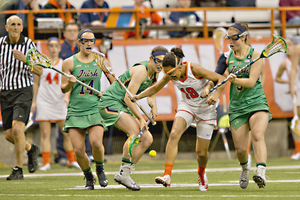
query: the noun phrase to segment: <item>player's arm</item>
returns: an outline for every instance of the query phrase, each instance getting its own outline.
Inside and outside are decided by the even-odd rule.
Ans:
[[[35,111],[36,109],[36,99],[37,95],[40,82],[40,76],[36,75],[34,75],[34,79],[33,92],[33,98],[32,102],[31,111]]]
[[[275,81],[279,83],[289,83],[289,81],[287,80],[285,80],[281,78],[284,71],[285,71],[286,67],[285,61],[283,61],[280,65],[278,70],[276,74]]]
[[[68,77],[62,76],[62,78],[61,89],[63,93],[67,93],[72,87],[76,81],[76,78],[73,76]],[[73,67],[73,57],[69,57],[69,58],[63,61],[62,67],[62,71],[66,73],[67,74],[71,75],[71,74]]]
[[[227,61],[227,59],[224,53],[219,57],[217,64],[217,66],[215,72],[226,77],[227,75],[225,76],[226,69],[228,68]],[[210,89],[214,87],[218,82],[217,81],[213,82],[214,81],[209,81],[206,87],[204,88],[203,93],[204,96],[200,95],[203,97],[207,96],[208,94]]]
[[[128,86],[128,90],[129,90],[132,95],[133,93],[133,95],[137,93],[140,86],[146,78],[147,76],[147,72],[145,66],[141,65],[135,67],[130,69],[131,80]],[[141,123],[143,120],[145,121],[142,116],[137,107],[130,99],[129,95],[126,93],[124,100],[127,105],[133,114],[137,117],[140,122],[140,124],[142,127],[147,126],[145,125],[141,125],[144,124],[146,123]]]
[[[246,88],[250,88],[254,87],[254,86],[258,79],[261,73],[262,68],[263,64],[263,63],[262,59],[261,59],[252,64],[249,75],[249,78],[237,78],[237,76],[233,74],[231,74],[228,76],[228,80],[233,83],[241,86]],[[260,53],[256,51],[254,51],[253,56],[253,60],[259,57],[260,55]]]
[[[156,98],[155,95],[151,95],[153,96],[147,97],[147,102],[148,104],[151,108],[151,113],[154,119],[157,115],[158,115],[157,110]]]
[[[212,71],[208,70],[204,68],[198,64],[194,63],[192,63],[192,70],[195,76],[195,77],[200,78],[202,77],[213,82],[217,82],[218,83],[222,82],[225,78],[225,77],[219,74]],[[224,89],[225,88],[225,84],[223,84],[223,85],[217,88],[215,92],[210,98],[207,102],[209,105],[214,104],[216,103],[219,97],[219,96]],[[211,83],[207,83],[209,84],[209,87],[213,86],[212,85]],[[202,97],[202,94],[201,95]]]
[[[171,76],[165,75],[164,75],[162,79],[152,86],[148,88],[144,91],[139,94],[140,95],[135,95],[133,99],[134,101],[137,100],[141,99],[145,97],[151,96],[155,94],[159,91],[171,80],[172,80]]]
[[[296,95],[295,86],[295,81],[297,70],[298,65],[299,61],[300,51],[300,45],[297,45],[295,48],[295,52],[291,54],[292,68],[291,67],[290,82],[290,91],[293,97]]]
[[[115,80],[116,80],[112,75],[107,72],[108,73],[105,73],[103,72],[107,78],[111,85]],[[105,64],[106,62],[106,67],[111,68],[111,66],[108,60],[106,59],[104,59]]]

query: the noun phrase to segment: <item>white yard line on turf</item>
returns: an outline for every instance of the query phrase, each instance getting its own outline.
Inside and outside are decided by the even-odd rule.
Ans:
[[[24,177],[30,177],[57,176],[81,176],[83,175],[82,172],[78,172],[80,173],[57,173],[37,174],[25,174]],[[215,172],[220,171],[218,172],[227,171],[239,171],[241,170],[240,166],[239,168],[210,168],[212,169],[207,168],[206,171],[207,172]],[[267,170],[282,169],[300,169],[300,166],[270,166],[272,167],[267,167]],[[148,170],[146,171],[134,171],[133,174],[149,174],[162,173],[165,171],[161,170]],[[196,169],[182,169],[180,170],[173,170],[172,173],[182,173],[195,172],[198,170]],[[118,172],[116,171],[114,172],[105,172],[106,175],[110,175],[115,174]],[[4,178],[8,176],[6,175],[0,175],[0,178]],[[252,169],[255,169],[253,166]]]

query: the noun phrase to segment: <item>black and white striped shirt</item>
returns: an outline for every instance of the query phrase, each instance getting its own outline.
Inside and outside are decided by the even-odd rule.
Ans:
[[[1,37],[0,40],[0,89],[5,90],[13,90],[22,88],[27,87],[33,85],[33,79],[32,74],[28,68],[25,63],[15,59],[12,52],[12,48],[21,51],[25,56],[30,48],[36,47],[32,40],[28,38],[21,35],[19,41],[15,44],[11,44],[8,36]]]

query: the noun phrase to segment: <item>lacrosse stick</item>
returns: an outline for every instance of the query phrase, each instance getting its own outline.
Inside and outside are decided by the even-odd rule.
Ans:
[[[213,36],[215,47],[219,52],[219,56],[220,55],[223,53],[224,42],[224,38],[227,33],[226,29],[221,27],[217,28],[213,31]],[[225,89],[222,93],[223,101],[223,112],[226,113],[227,113],[227,107],[226,96]]]
[[[98,67],[102,69],[103,72],[107,74],[107,73],[113,76],[116,80],[126,92],[129,96],[131,98],[133,98],[133,96],[124,84],[120,81],[118,77],[117,78],[113,72],[112,72],[111,68],[107,66],[104,60],[103,55],[102,53],[95,51],[93,51],[94,58],[95,62],[98,66]],[[151,121],[152,125],[156,125],[156,123],[149,115],[139,103],[135,102],[135,103],[141,110],[150,121]]]
[[[24,130],[25,133],[33,124],[34,123],[33,118],[33,112],[30,112],[29,120]]]
[[[296,97],[293,97],[293,104],[294,116],[291,122],[291,130],[297,134],[300,135],[300,131],[298,126],[300,126],[298,114],[297,110]]]
[[[139,141],[140,138],[146,129],[146,127],[143,127],[142,129],[137,136],[133,136],[129,138],[128,148],[130,157],[132,157],[132,151],[134,147],[138,145]],[[148,126],[150,122],[150,118],[148,121],[147,119],[147,126]],[[154,116],[151,116],[151,120],[153,117]]]
[[[268,58],[275,54],[279,52],[288,53],[287,49],[287,45],[285,41],[282,37],[273,35],[273,39],[271,43],[270,43],[264,48],[259,57],[253,60],[249,63],[232,74],[236,75],[246,68],[253,64],[254,63],[258,60],[262,58]],[[215,86],[209,91],[210,93],[214,91],[214,90],[222,85],[228,81],[228,78],[227,78]]]
[[[33,66],[38,65],[44,68],[49,68],[69,78],[71,75],[68,74],[61,71],[57,69],[52,66],[50,60],[43,55],[35,48],[31,48],[28,52],[26,58],[26,64],[33,67]],[[98,94],[100,94],[100,92],[94,88],[82,82],[77,79],[76,78],[76,82],[97,93]]]

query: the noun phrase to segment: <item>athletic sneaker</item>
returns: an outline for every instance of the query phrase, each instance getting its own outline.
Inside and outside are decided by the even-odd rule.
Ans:
[[[266,184],[266,180],[265,175],[266,167],[264,166],[259,165],[257,168],[257,175],[254,175],[253,178],[254,182],[258,185],[259,188],[265,188]]]
[[[98,164],[100,165],[96,165],[96,173],[98,177],[98,181],[101,187],[106,187],[108,184],[108,180],[106,176],[104,171],[103,164]]]
[[[94,184],[96,181],[96,179],[92,173],[92,171],[90,170],[86,172],[84,172],[84,173],[86,181],[86,184],[85,189],[88,190],[94,190]]]
[[[66,165],[66,166],[70,168],[74,167],[80,170],[81,170],[81,168],[77,162],[76,161],[70,162],[68,161]]]
[[[129,174],[134,170],[134,165],[130,165],[126,164],[122,166],[121,165],[119,173],[114,176],[114,180],[118,183],[121,184],[127,188],[131,190],[136,191],[140,190],[139,184],[138,186],[131,178]]]
[[[29,173],[31,173],[35,172],[38,168],[38,162],[37,158],[39,153],[39,147],[37,145],[33,144],[32,143],[30,151],[27,152],[28,158],[28,169]]]
[[[251,168],[251,160],[248,160],[248,163],[244,165],[242,165],[242,167],[240,168],[242,168],[239,180],[240,187],[243,189],[244,189],[248,186],[249,182],[249,172]]]
[[[299,160],[300,158],[300,152],[296,152],[292,154],[291,159],[294,160]]]
[[[200,191],[207,191],[208,187],[208,180],[206,174],[205,172],[203,176],[200,176],[198,173],[199,179],[198,178],[199,186]]]
[[[50,163],[46,163],[48,164],[43,165],[39,170],[43,171],[47,171],[51,169]]]
[[[166,174],[164,174],[164,175],[156,177],[155,180],[157,184],[161,184],[166,187],[169,186],[170,188],[171,183],[171,179],[170,175]]]
[[[22,169],[16,168],[17,167],[13,168],[13,169],[12,173],[8,176],[6,180],[22,180],[24,179]]]

